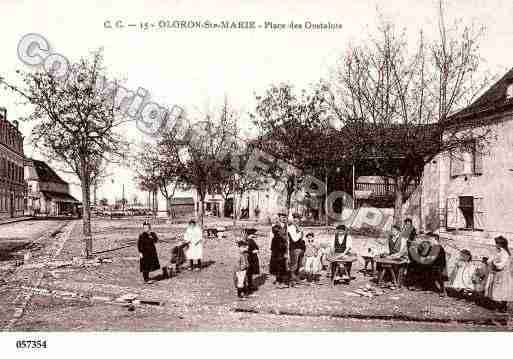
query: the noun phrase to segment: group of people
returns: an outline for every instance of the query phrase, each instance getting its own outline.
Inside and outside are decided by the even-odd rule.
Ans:
[[[499,236],[494,239],[496,252],[491,260],[487,257],[483,257],[478,265],[472,263],[472,253],[466,249],[461,250],[456,263],[449,277],[449,287],[456,295],[461,297],[472,298],[478,301],[485,301],[492,305],[498,310],[503,312],[507,310],[507,302],[513,301],[513,266],[511,253],[507,239],[502,236]]]
[[[346,226],[341,225],[336,228],[335,238],[332,249],[328,246],[319,244],[315,240],[313,231],[305,234],[300,225],[300,217],[297,213],[292,215],[292,223],[287,225],[287,215],[284,213],[278,213],[278,223],[274,224],[271,229],[271,255],[269,269],[270,274],[275,276],[275,284],[281,287],[287,287],[294,286],[300,281],[299,274],[302,267],[308,283],[319,283],[320,272],[330,266],[332,276],[338,276],[335,264],[335,259],[340,256],[355,256],[352,252],[352,239]],[[335,279],[349,280],[351,273],[351,263],[346,263],[344,272],[342,277]]]
[[[377,255],[406,262],[405,271],[406,285],[412,290],[434,286],[443,297],[448,290],[459,296],[487,299],[499,310],[505,310],[508,301],[513,301],[513,262],[507,239],[502,236],[495,237],[496,252],[491,260],[484,256],[478,265],[472,263],[472,253],[465,249],[461,251],[452,271],[448,275],[446,253],[437,234],[430,234],[432,241],[419,239],[410,219],[406,218],[402,228],[394,224],[388,239],[385,252]],[[343,225],[337,226],[332,246],[317,242],[312,232],[305,233],[300,225],[300,216],[294,213],[292,223],[287,224],[287,214],[279,213],[277,222],[271,227],[271,254],[268,272],[275,277],[274,284],[281,287],[292,287],[300,282],[300,269],[305,277],[306,282],[312,284],[319,283],[320,271],[329,269],[328,274],[335,280],[349,282],[351,278],[352,260],[344,260],[341,272],[337,259],[341,257],[348,258],[357,256],[353,251],[353,241],[347,227]],[[238,242],[239,254],[234,273],[234,281],[239,298],[251,296],[257,288],[254,282],[256,276],[260,274],[259,248],[255,235],[246,233]],[[192,219],[186,227],[181,244],[173,248],[170,264],[178,272],[182,263],[189,261],[189,270],[201,270],[203,253],[202,242],[203,234],[200,226]],[[161,268],[155,244],[159,240],[148,221],[143,223],[143,231],[139,236],[137,244],[140,255],[140,269],[145,283],[152,283],[148,273]],[[165,277],[169,266],[163,266]]]
[[[180,265],[187,260],[190,264],[189,269],[199,271],[202,267],[203,246],[202,243],[203,236],[201,227],[197,225],[195,220],[190,220],[185,230],[183,237],[183,242],[179,245],[172,248],[171,259],[169,265],[163,267],[163,277],[169,276],[169,269],[172,268],[175,272],[180,272]],[[155,243],[159,242],[155,232],[151,231],[151,224],[146,221],[143,224],[143,231],[139,236],[137,243],[140,260],[140,272],[142,273],[144,282],[148,284],[154,282],[149,276],[150,272],[158,270],[161,268]]]

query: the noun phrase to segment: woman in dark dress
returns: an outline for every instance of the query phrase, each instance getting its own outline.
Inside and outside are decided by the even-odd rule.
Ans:
[[[280,221],[272,227],[271,232],[272,237],[271,244],[271,253],[269,269],[270,274],[275,276],[276,278],[275,284],[284,285],[288,285],[289,275],[287,265],[288,256],[287,249],[288,238],[286,222],[286,216],[283,212],[278,215]]]
[[[140,254],[140,272],[142,272],[145,284],[150,282],[149,277],[149,272],[160,269],[160,265],[155,244],[158,240],[157,235],[151,231],[150,223],[146,222],[143,225],[143,233],[140,234],[138,240],[138,250]]]
[[[260,265],[258,256],[258,252],[259,248],[255,241],[256,235],[250,235],[247,237],[248,249],[248,258],[249,266],[247,271],[248,289],[249,292],[253,292],[257,289],[253,283],[253,275],[257,275],[260,274]]]

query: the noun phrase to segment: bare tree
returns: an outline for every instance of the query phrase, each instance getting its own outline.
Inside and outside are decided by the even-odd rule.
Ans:
[[[90,59],[82,59],[72,67],[66,76],[57,77],[54,71],[19,72],[23,82],[23,86],[16,86],[3,81],[6,86],[32,105],[33,110],[27,119],[35,122],[31,135],[34,146],[51,159],[57,159],[66,165],[81,181],[83,204],[83,234],[85,238],[85,255],[89,257],[93,252],[91,229],[90,194],[91,185],[102,161],[109,161],[114,156],[121,156],[124,151],[124,142],[115,129],[126,120],[118,116],[120,104],[115,102],[117,89],[107,91],[96,83],[106,77],[101,50],[93,53]]]
[[[415,45],[408,43],[405,31],[398,32],[393,24],[381,19],[377,33],[373,35],[361,46],[352,46],[345,56],[329,91],[333,91],[328,98],[334,115],[343,123],[342,134],[351,145],[354,161],[371,162],[377,175],[390,179],[395,189],[394,220],[400,223],[402,205],[409,190],[421,177],[424,165],[438,153],[466,146],[476,141],[485,142],[487,134],[476,135],[473,131],[449,127],[450,114],[473,100],[489,81],[488,77],[477,75],[480,69],[479,40],[483,33],[483,28],[466,27],[462,29],[457,26],[449,30],[444,21],[443,3],[439,2],[439,38],[428,42],[421,30]]]
[[[285,195],[285,206],[288,213],[290,210],[292,197],[302,186],[304,171],[308,164],[319,159],[318,154],[311,149],[316,146],[316,142],[320,139],[318,130],[325,128],[327,124],[326,111],[327,109],[323,93],[318,88],[311,91],[304,90],[296,94],[292,85],[288,84],[280,84],[269,88],[263,96],[256,96],[257,103],[254,121],[260,132],[259,138],[253,142],[256,147],[273,156],[264,174],[270,178],[272,184],[279,192],[283,191]]]
[[[230,108],[226,99],[221,109],[218,113],[207,112],[201,115],[186,131],[172,127],[163,132],[159,145],[162,153],[168,163],[171,163],[180,170],[180,181],[192,187],[196,190],[199,202],[198,221],[203,227],[204,211],[204,204],[207,193],[214,193],[218,190],[220,181],[226,177],[226,160],[227,154],[234,150],[234,128],[236,120],[233,112]]]
[[[155,189],[158,189],[166,201],[166,210],[169,214],[169,202],[174,196],[176,189],[185,187],[180,182],[181,169],[177,165],[177,161],[165,156],[158,143],[144,143],[139,146],[140,150],[134,155],[131,164],[131,168],[135,169],[136,175],[136,180],[140,186],[149,189],[155,194]]]

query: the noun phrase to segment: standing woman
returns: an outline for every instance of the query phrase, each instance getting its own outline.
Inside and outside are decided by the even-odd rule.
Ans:
[[[269,269],[270,274],[276,277],[275,283],[281,286],[288,286],[289,282],[289,277],[287,267],[287,259],[288,255],[287,250],[287,244],[288,238],[286,222],[287,217],[285,213],[278,213],[279,222],[271,228],[272,237],[271,242],[271,253]]]
[[[486,284],[485,295],[492,300],[499,304],[499,309],[505,312],[507,309],[507,301],[513,301],[513,290],[511,255],[508,245],[507,239],[501,236],[495,238],[496,248],[497,252],[491,263],[491,268]]]
[[[184,242],[187,243],[187,248],[185,254],[190,263],[190,270],[192,271],[194,268],[194,260],[198,261],[196,270],[200,271],[203,250],[202,241],[202,231],[200,227],[196,224],[195,220],[190,220],[184,234]]]
[[[153,232],[151,232],[151,227],[149,222],[143,222],[143,233],[140,234],[137,242],[140,259],[140,272],[142,272],[144,281],[146,283],[152,283],[149,279],[149,272],[160,269],[160,266],[156,249],[155,244],[158,240],[157,235]]]
[[[249,266],[247,272],[248,288],[249,294],[257,290],[258,289],[254,286],[253,279],[253,275],[257,275],[260,274],[260,265],[258,255],[259,248],[255,240],[256,236],[254,235],[250,235],[247,237],[248,249],[248,258]]]

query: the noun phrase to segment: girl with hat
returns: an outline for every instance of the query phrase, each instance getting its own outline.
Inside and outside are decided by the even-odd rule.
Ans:
[[[513,301],[513,287],[511,261],[511,254],[508,245],[507,239],[501,236],[495,238],[496,249],[497,251],[494,258],[491,262],[490,269],[485,289],[485,295],[499,305],[498,309],[502,311],[507,310],[507,301]]]

